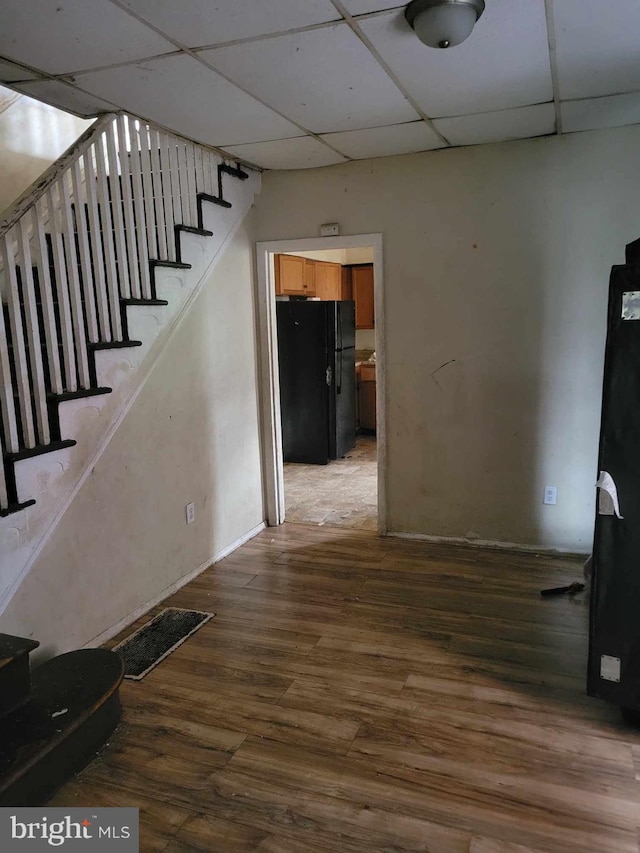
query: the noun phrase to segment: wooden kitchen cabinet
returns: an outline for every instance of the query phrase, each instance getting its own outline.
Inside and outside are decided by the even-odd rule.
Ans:
[[[276,295],[291,295],[316,296],[315,281],[315,262],[302,257],[292,255],[276,254],[274,258]]]
[[[346,266],[336,263],[310,259],[293,255],[277,254],[274,258],[276,295],[283,295],[316,297],[322,300],[351,300],[355,301],[356,329],[371,329],[375,328],[374,305],[373,264],[363,264]]]
[[[353,298],[355,303],[356,321],[356,329],[375,329],[374,298],[374,287],[373,264],[351,266],[351,279]]]
[[[340,300],[343,298],[342,293],[342,266],[341,264],[316,260],[312,262],[314,264],[315,282],[315,295],[322,300]]]

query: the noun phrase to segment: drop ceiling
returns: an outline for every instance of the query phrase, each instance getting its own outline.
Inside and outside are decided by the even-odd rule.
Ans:
[[[0,7],[0,83],[84,117],[122,109],[263,168],[290,169],[329,165],[359,159],[640,123],[640,1],[629,0],[486,0],[486,10],[468,41],[448,51],[433,50],[420,43],[404,19],[404,7],[387,0],[27,0],[2,0]]]

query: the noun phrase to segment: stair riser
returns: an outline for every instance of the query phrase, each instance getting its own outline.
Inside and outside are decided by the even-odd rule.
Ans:
[[[187,232],[180,232],[178,236],[178,242],[179,254],[183,259],[187,259],[193,270],[200,277],[205,270],[209,262],[209,255],[211,238]],[[161,271],[159,269],[156,272],[156,278]]]
[[[47,503],[56,499],[65,477],[69,478],[77,448],[77,445],[72,447],[60,449],[43,455],[20,460],[15,462],[13,468],[15,477],[17,496],[19,500],[25,501],[34,495],[38,495],[38,502]]]

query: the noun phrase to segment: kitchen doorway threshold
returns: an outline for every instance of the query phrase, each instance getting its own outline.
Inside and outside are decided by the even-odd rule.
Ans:
[[[313,465],[298,463],[284,463],[285,518],[287,522],[315,524],[378,531],[377,462],[377,445],[375,435],[357,435],[355,448],[343,458],[331,461],[328,465]]]

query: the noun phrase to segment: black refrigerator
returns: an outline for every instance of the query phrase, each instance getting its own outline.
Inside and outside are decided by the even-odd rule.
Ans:
[[[322,464],[345,455],[355,445],[356,411],[355,338],[355,304],[351,301],[307,301],[276,301],[282,435],[284,461]]]
[[[640,710],[640,261],[637,244],[627,246],[627,264],[613,267],[610,280],[598,470],[599,487],[596,508],[591,596],[588,676],[588,694],[612,701],[633,716]]]

